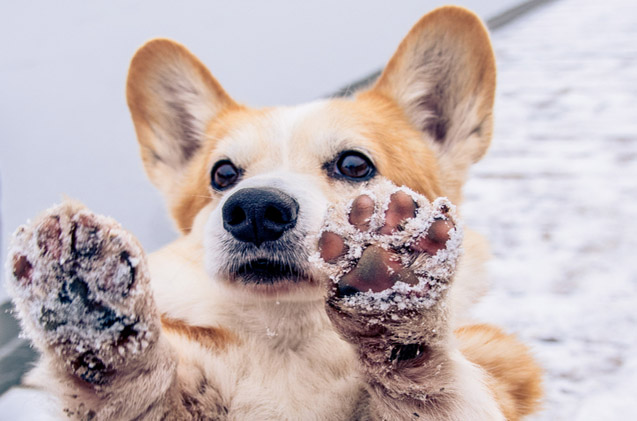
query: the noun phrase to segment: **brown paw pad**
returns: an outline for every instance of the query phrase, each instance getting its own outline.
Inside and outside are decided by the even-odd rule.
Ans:
[[[338,283],[338,296],[342,297],[368,291],[379,292],[389,289],[397,282],[403,282],[410,285],[414,285],[418,283],[417,277],[410,271],[401,264],[399,255],[377,246],[370,246],[364,250],[360,259],[355,267],[341,278]]]
[[[416,212],[417,206],[412,197],[403,191],[398,191],[390,196],[390,200],[387,211],[385,213],[385,222],[380,230],[380,234],[390,234],[401,228],[403,223],[407,220],[416,216]]]
[[[431,305],[451,280],[460,251],[461,231],[456,225],[453,207],[447,199],[439,198],[434,203],[406,188],[399,188],[385,183],[372,192],[360,194],[350,202],[349,208],[338,208],[347,204],[337,204],[328,214],[325,227],[319,238],[318,249],[319,263],[334,283],[333,294],[336,298],[347,298],[347,302],[363,303],[360,299],[350,300],[351,296],[368,295],[378,302],[392,300],[398,307],[419,301],[428,300],[425,305]],[[347,221],[341,222],[333,219],[344,216]]]
[[[348,220],[350,224],[354,225],[359,231],[367,231],[370,227],[371,217],[373,216],[375,209],[375,203],[371,197],[367,195],[361,195],[354,199],[351,207]]]
[[[55,260],[59,259],[62,253],[63,242],[62,241],[62,229],[60,223],[60,218],[56,215],[45,218],[36,228],[36,240],[42,256],[47,256]]]
[[[335,262],[337,258],[341,257],[346,252],[346,248],[345,243],[342,237],[332,232],[326,231],[321,236],[319,240],[319,245],[320,255],[323,260],[329,263]]]
[[[90,257],[100,253],[102,247],[103,233],[100,225],[95,215],[90,214],[80,213],[74,219],[74,225],[71,234],[71,246],[74,252],[83,257]]]
[[[455,227],[455,226],[451,221],[442,219],[436,219],[431,225],[425,235],[420,237],[411,245],[411,249],[418,252],[425,252],[431,255],[435,255],[440,250],[445,248],[447,242],[450,238],[450,234]]]
[[[30,282],[30,278],[33,270],[33,266],[28,260],[26,256],[17,254],[13,256],[12,265],[13,263],[13,274],[18,281],[25,282]]]
[[[96,282],[99,289],[104,292],[108,292],[111,294],[126,297],[130,290],[134,285],[137,275],[137,269],[140,259],[132,257],[128,251],[122,251],[119,256],[115,256],[105,261],[103,270],[104,276],[99,277]]]
[[[89,384],[100,385],[104,385],[106,382],[108,374],[110,374],[108,368],[101,359],[92,352],[88,351],[75,358],[71,364],[71,368],[76,376]]]

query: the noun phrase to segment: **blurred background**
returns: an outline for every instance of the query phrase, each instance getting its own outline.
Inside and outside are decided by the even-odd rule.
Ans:
[[[547,371],[545,411],[535,419],[558,420],[637,419],[632,393],[637,384],[637,260],[633,257],[637,248],[637,70],[637,3],[632,0],[501,0],[453,2],[476,11],[491,29],[499,70],[495,133],[492,151],[474,169],[466,191],[465,215],[468,225],[487,235],[493,245],[493,290],[474,311],[477,319],[498,324],[529,343]],[[93,2],[61,0],[0,3],[0,252],[4,261],[9,237],[18,225],[67,196],[78,199],[97,212],[112,216],[139,238],[147,251],[153,251],[177,236],[160,197],[144,175],[124,95],[127,66],[137,47],[153,37],[168,37],[185,44],[209,69],[235,99],[253,106],[290,105],[332,95],[373,76],[385,63],[409,28],[426,12],[446,2],[436,1],[325,0],[318,2],[267,1],[215,2],[198,0],[179,4],[162,0]],[[8,295],[0,281],[0,395],[0,419],[56,419],[46,415],[47,397],[14,386],[34,356],[9,315]]]

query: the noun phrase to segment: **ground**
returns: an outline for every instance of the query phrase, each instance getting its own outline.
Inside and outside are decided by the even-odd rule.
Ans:
[[[492,292],[475,308],[474,317],[504,326],[530,344],[546,370],[546,408],[536,419],[551,420],[637,419],[634,391],[637,386],[637,220],[637,3],[629,0],[588,1],[564,0],[549,4],[493,34],[499,70],[495,134],[492,148],[486,158],[474,168],[466,193],[465,220],[489,238],[494,258],[490,265],[493,281]]]

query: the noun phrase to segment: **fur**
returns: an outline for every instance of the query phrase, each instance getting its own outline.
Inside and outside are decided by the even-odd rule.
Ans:
[[[419,356],[387,367],[388,344],[374,337],[353,339],[341,335],[344,329],[358,329],[356,319],[336,321],[325,309],[325,289],[315,268],[309,265],[306,238],[320,229],[328,205],[355,194],[360,186],[326,175],[325,166],[344,150],[360,151],[370,157],[379,174],[432,200],[444,195],[459,206],[468,168],[485,154],[491,139],[495,78],[494,57],[486,29],[474,14],[458,7],[442,7],[424,16],[409,32],[377,81],[351,98],[324,100],[296,107],[250,108],[235,102],[208,71],[185,47],[166,39],[151,40],[133,57],[127,83],[127,97],[147,175],[162,193],[182,237],[148,257],[149,277],[156,310],[161,316],[159,338],[150,344],[141,365],[119,371],[112,383],[98,388],[75,379],[54,353],[43,349],[43,359],[28,381],[55,391],[69,414],[77,418],[120,419],[207,419],[348,420],[353,419],[516,420],[537,410],[541,393],[541,372],[524,345],[491,325],[463,325],[468,307],[486,290],[483,265],[489,254],[484,239],[466,229],[463,256],[449,295],[448,334],[442,334]],[[293,233],[285,233],[290,249],[272,251],[299,262],[309,276],[305,281],[258,286],[233,282],[225,275],[239,254],[222,224],[221,207],[235,191],[245,187],[276,187],[299,202],[299,219]],[[210,169],[219,159],[229,159],[243,171],[240,182],[223,193],[210,188]],[[41,334],[28,327],[31,337]]]

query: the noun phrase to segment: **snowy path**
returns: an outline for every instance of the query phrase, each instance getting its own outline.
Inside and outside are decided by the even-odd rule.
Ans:
[[[476,166],[466,190],[465,216],[469,225],[486,235],[492,243],[494,257],[491,266],[494,283],[492,291],[474,311],[477,318],[499,324],[521,336],[532,347],[546,369],[547,400],[540,420],[586,420],[637,419],[635,392],[637,385],[637,3],[633,0],[564,0],[550,4],[493,34],[499,68],[499,81],[496,111],[496,131],[492,148],[486,159]]]

